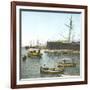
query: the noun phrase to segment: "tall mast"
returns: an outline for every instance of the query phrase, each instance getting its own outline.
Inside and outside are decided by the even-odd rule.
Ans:
[[[71,42],[71,38],[72,26],[72,16],[71,16],[69,25],[65,24],[69,29],[68,41],[69,42]]]

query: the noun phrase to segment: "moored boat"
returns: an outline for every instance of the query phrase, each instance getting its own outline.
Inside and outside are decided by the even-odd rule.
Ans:
[[[28,57],[41,57],[42,56],[42,52],[41,54],[40,50],[34,50],[36,49],[33,50],[29,50],[27,54]]]
[[[61,64],[65,67],[75,67],[76,65],[76,63],[61,63],[57,66],[59,67]]]
[[[48,67],[44,68],[46,67],[40,67],[40,71],[41,73],[52,74],[58,74],[63,73],[64,69],[64,68],[61,64],[61,67],[51,68],[46,68]]]
[[[58,62],[58,67],[62,65],[65,67],[75,67],[76,66],[76,62],[75,64],[71,58],[65,58],[61,60],[63,61],[59,63]]]
[[[25,55],[21,58],[24,60],[26,60],[27,56]]]

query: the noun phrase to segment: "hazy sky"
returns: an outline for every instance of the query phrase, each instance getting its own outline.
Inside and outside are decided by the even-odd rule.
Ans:
[[[60,13],[51,12],[47,13],[49,12],[41,12],[37,11],[39,12],[33,11],[22,11],[21,16],[22,14],[22,24],[21,22],[22,28],[22,46],[29,45],[30,45],[30,42],[34,44],[36,44],[37,39],[38,40],[42,43],[45,43],[46,41],[61,40],[67,40],[68,37],[69,29],[65,24],[68,24],[69,25],[70,20],[69,20],[72,15],[73,27],[72,34],[73,36],[73,40],[77,41],[80,40],[81,24],[81,14],[64,13],[60,12],[62,13],[58,12]]]

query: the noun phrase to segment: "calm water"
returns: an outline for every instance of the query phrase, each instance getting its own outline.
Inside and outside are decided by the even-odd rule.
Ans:
[[[62,54],[58,55],[53,55],[46,53],[45,54],[42,50],[43,53],[42,58],[28,58],[27,56],[26,60],[22,60],[21,58],[21,66],[20,77],[24,79],[25,78],[33,78],[48,77],[59,77],[62,75],[60,74],[44,74],[40,73],[40,67],[45,65],[47,67],[52,68],[56,67],[54,66],[58,64],[57,63],[61,61],[63,57],[64,58],[71,58],[74,60],[72,61],[78,64],[74,67],[69,67],[65,68],[64,73],[62,74],[67,75],[79,75],[80,73],[80,55],[72,55],[74,56],[70,55],[60,55]],[[27,52],[27,50],[26,49],[22,49],[22,56],[26,54]]]

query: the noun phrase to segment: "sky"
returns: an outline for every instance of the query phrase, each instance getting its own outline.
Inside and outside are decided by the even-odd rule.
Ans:
[[[22,34],[21,32],[22,36],[22,46],[30,45],[31,42],[34,46],[37,42],[38,41],[43,44],[46,44],[47,41],[54,41],[67,40],[68,38],[69,29],[65,24],[69,25],[71,15],[72,17],[73,26],[72,33],[72,39],[75,41],[79,41],[81,36],[80,34],[81,32],[81,13],[78,14],[74,13],[67,13],[57,12],[59,13],[53,12],[46,12],[40,11],[42,12],[38,11],[39,12],[28,10],[30,11],[21,11],[21,15],[22,23],[21,21]]]

